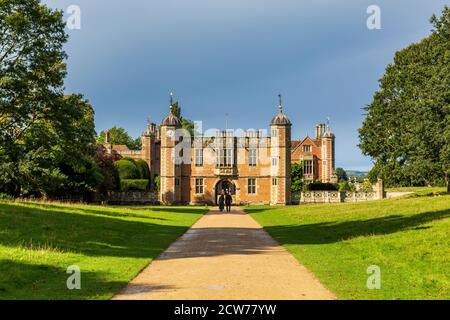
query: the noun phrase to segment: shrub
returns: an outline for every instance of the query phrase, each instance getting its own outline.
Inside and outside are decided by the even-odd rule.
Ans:
[[[145,179],[122,179],[121,182],[121,191],[143,191],[148,190],[149,184],[149,180]]]
[[[339,190],[339,186],[338,184],[328,183],[311,183],[304,185],[303,191],[337,191]]]
[[[154,178],[154,184],[155,190],[159,192],[160,191],[160,187],[161,183],[160,176],[156,175]]]
[[[355,187],[354,185],[349,183],[350,182],[344,182],[339,185],[339,191],[344,192],[351,191],[355,191]]]
[[[14,200],[14,197],[13,197],[9,195],[4,193],[0,193],[0,200]]]
[[[135,164],[135,163],[126,159],[122,159],[115,162],[116,167],[118,170],[120,179],[122,180],[127,179],[140,179],[141,177],[139,170]]]
[[[145,179],[150,180],[150,170],[148,165],[146,161],[144,160],[136,160],[135,163],[140,173],[141,177],[141,179]]]
[[[302,190],[303,182],[303,165],[298,163],[293,163],[291,166],[291,191],[294,193],[298,193]]]
[[[372,192],[373,190],[373,186],[369,179],[365,179],[363,184],[362,185],[360,189],[361,192]]]
[[[134,164],[136,164],[136,160],[132,159],[134,158],[128,157],[124,157],[120,159],[123,160],[124,160],[132,162]]]

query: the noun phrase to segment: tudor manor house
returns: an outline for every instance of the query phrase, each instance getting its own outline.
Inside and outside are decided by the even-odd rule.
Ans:
[[[192,204],[216,204],[218,196],[223,191],[231,193],[235,204],[257,203],[262,204],[291,204],[291,182],[290,171],[291,163],[303,163],[304,178],[305,182],[336,182],[335,167],[335,136],[330,130],[329,125],[321,124],[316,125],[314,137],[307,136],[302,140],[291,140],[291,131],[292,123],[282,110],[281,95],[277,113],[270,122],[270,135],[260,131],[250,130],[237,134],[232,130],[215,131],[213,134],[197,133],[192,137],[182,129],[182,122],[173,112],[175,104],[171,95],[169,113],[158,126],[154,123],[148,123],[146,130],[142,135],[142,150],[130,150],[124,145],[111,145],[108,134],[104,145],[108,152],[135,159],[143,159],[149,164],[152,181],[158,176],[160,177],[160,201],[165,204],[187,203]]]

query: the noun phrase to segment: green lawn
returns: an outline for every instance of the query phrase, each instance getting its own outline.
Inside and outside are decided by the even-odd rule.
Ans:
[[[446,187],[397,187],[395,188],[387,188],[386,191],[389,192],[414,192],[416,196],[421,196],[428,195],[445,193],[446,191]]]
[[[111,207],[76,205],[36,204],[24,204],[5,202],[0,202],[0,299],[108,299],[120,290],[144,268],[150,261],[161,253],[206,212],[206,208],[184,207]],[[81,268],[81,290],[67,290],[66,283],[68,276],[66,268],[75,264]]]
[[[307,267],[332,291],[341,299],[450,299],[450,196],[403,198],[361,203],[292,206],[286,207],[250,207],[246,209],[279,243],[283,245],[303,264]],[[368,265],[378,265],[381,269],[381,290],[369,290],[366,286],[368,276],[367,271]]]

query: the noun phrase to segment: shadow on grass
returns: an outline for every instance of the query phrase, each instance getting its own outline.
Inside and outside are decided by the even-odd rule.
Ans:
[[[133,207],[121,206],[89,207],[79,206],[75,208],[62,204],[62,205],[46,203],[30,203],[31,205],[48,209],[63,210],[67,212],[75,213],[79,212],[87,214],[116,217],[146,219],[164,221],[169,221],[172,219],[151,216],[152,212],[158,212],[181,214],[200,214],[207,211],[207,209],[201,210],[204,208],[188,208],[190,207],[182,208],[175,208],[168,206],[161,207],[151,206],[137,206]],[[126,208],[127,212],[119,211],[112,211],[113,209],[122,210]],[[141,211],[138,213],[133,213],[133,211]]]
[[[208,209],[203,207],[191,207],[187,206],[183,207],[174,207],[167,206],[163,207],[152,207],[151,210],[157,212],[162,212],[160,211],[174,213],[183,214],[187,213],[188,214],[198,214],[202,212],[202,209],[204,210],[203,212],[208,211]]]
[[[98,215],[78,215],[62,211],[53,211],[37,207],[18,206],[13,203],[0,203],[0,244],[11,247],[34,247],[53,248],[63,252],[74,252],[94,256],[108,256],[146,258],[154,258],[164,250],[175,240],[187,230],[188,226],[181,225],[190,223],[183,221],[178,225],[166,225],[142,221],[127,220]],[[58,207],[54,209],[66,210]]]
[[[405,230],[421,230],[430,228],[432,227],[422,225],[438,220],[444,219],[450,217],[450,210],[438,211],[422,213],[410,216],[395,215],[367,220],[357,220],[341,222],[329,222],[299,225],[291,225],[271,226],[265,227],[269,234],[282,244],[323,244],[334,243],[362,236],[381,235],[390,234]]]
[[[66,285],[67,280],[70,275],[66,273],[67,268],[47,265],[37,265],[8,260],[2,260],[0,263],[0,300],[12,299],[29,300],[71,300],[109,298],[126,286],[128,282],[122,281],[107,281],[108,275],[101,272],[89,272],[81,270],[81,290],[69,290]],[[151,288],[152,291],[166,289],[161,286]]]

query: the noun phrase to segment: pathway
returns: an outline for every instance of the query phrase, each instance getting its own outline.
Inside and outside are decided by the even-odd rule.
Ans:
[[[235,209],[229,214],[223,214],[214,209],[204,216],[190,229],[147,267],[121,292],[113,299],[174,299],[179,300],[244,299],[257,300],[261,299],[288,300],[313,299],[335,299],[334,295],[330,292],[304,267],[289,253],[271,238],[253,218],[239,209]]]

